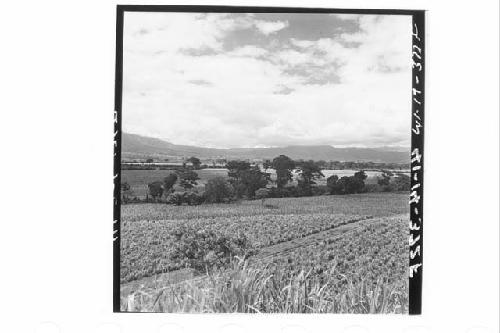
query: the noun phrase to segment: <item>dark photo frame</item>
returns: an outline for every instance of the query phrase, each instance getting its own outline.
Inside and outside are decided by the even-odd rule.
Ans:
[[[424,116],[425,94],[425,10],[373,9],[344,9],[320,8],[254,7],[210,6],[165,6],[143,5],[118,5],[116,15],[116,60],[114,130],[114,172],[113,179],[114,183],[113,204],[114,217],[113,224],[113,312],[121,312],[120,285],[121,200],[122,124],[123,55],[124,13],[129,12],[168,12],[211,13],[290,13],[353,14],[404,15],[412,16],[412,90],[407,93],[412,98],[411,132],[410,170],[411,186],[408,198],[410,207],[409,244],[408,262],[409,272],[409,301],[408,314],[413,315],[422,314],[423,244],[423,187],[424,165]]]

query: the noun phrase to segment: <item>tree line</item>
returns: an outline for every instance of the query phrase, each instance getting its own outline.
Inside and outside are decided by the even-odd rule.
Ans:
[[[341,161],[331,161],[319,160],[314,162],[317,165],[322,169],[341,170],[378,170],[397,170],[401,171],[410,169],[410,163],[399,163],[369,162]],[[231,161],[224,158],[212,160],[212,163],[207,161],[203,161],[196,157],[190,157],[190,158],[182,161],[182,167],[188,167],[188,163],[190,163],[194,169],[201,169],[217,167],[221,167],[221,165],[226,165]],[[146,165],[130,165],[123,161],[122,168],[124,170],[136,170],[172,169],[174,167],[170,165],[154,165],[155,162],[169,163],[169,159],[157,160],[149,158],[145,160]],[[263,162],[264,165],[272,163],[272,160],[268,159],[264,159]],[[308,161],[299,158],[296,163],[303,163]],[[135,163],[141,163],[137,160],[134,160]]]
[[[280,155],[271,160],[264,160],[263,169],[246,161],[235,160],[227,161],[228,177],[217,176],[208,180],[203,191],[197,189],[199,177],[194,169],[200,169],[201,161],[195,157],[189,159],[193,167],[182,166],[160,181],[149,183],[146,201],[159,201],[166,196],[165,202],[177,205],[187,204],[196,205],[203,203],[227,203],[243,199],[261,199],[263,204],[266,198],[281,197],[297,197],[333,194],[340,195],[368,192],[393,191],[409,191],[410,185],[410,178],[404,174],[385,170],[378,179],[376,184],[365,184],[367,176],[364,170],[357,171],[353,176],[346,176],[340,177],[333,175],[326,179],[326,186],[317,184],[317,180],[325,177],[322,171],[323,163],[314,161],[294,160],[285,155]],[[126,203],[132,201],[130,187],[127,183],[122,183],[122,202]],[[271,173],[266,172],[270,169],[274,169],[276,173],[275,179],[271,179]],[[292,182],[294,170],[298,173],[296,185]],[[180,191],[173,190],[176,184],[183,189]]]

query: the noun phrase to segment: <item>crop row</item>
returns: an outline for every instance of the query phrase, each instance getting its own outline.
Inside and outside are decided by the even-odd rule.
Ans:
[[[346,275],[352,281],[363,281],[373,285],[380,279],[389,284],[399,280],[408,278],[408,216],[400,216],[399,217],[381,218],[372,223],[354,229],[344,234],[324,239],[315,244],[274,256],[265,260],[267,264],[276,265],[285,270],[297,272],[301,270],[311,271],[311,278],[335,284],[341,285],[346,283]]]
[[[122,282],[133,280],[143,277],[179,269],[184,267],[184,260],[172,260],[171,255],[175,239],[174,235],[177,230],[188,226],[190,230],[211,231],[228,235],[244,235],[255,250],[260,248],[303,237],[367,218],[362,216],[349,216],[318,213],[314,214],[263,215],[253,216],[201,218],[197,219],[123,222],[121,230],[121,278]]]
[[[184,312],[282,312],[349,313],[408,313],[408,260],[407,215],[366,221],[344,233],[338,233],[320,240],[315,244],[303,247],[269,258],[251,259],[237,263],[231,268],[182,283],[126,295],[122,299],[122,311]]]
[[[319,213],[332,214],[384,216],[402,214],[409,211],[407,194],[391,193],[366,193],[357,195],[343,196],[325,196],[290,198],[271,198],[266,200],[267,205],[263,206],[259,200],[251,200],[228,204],[215,204],[195,206],[175,206],[163,204],[133,204],[121,206],[121,217],[123,221],[159,220],[190,219],[217,217],[225,217],[267,215],[312,214]]]

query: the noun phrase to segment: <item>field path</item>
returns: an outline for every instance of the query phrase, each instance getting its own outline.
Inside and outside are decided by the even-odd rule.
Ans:
[[[315,234],[309,235],[302,238],[297,238],[289,241],[266,247],[260,250],[259,253],[252,257],[252,260],[260,260],[267,259],[278,254],[282,255],[297,249],[298,248],[314,245],[327,239],[337,239],[343,236],[347,232],[362,228],[367,225],[380,222],[380,218],[367,217],[369,218],[357,220],[357,221],[333,228],[322,231]]]

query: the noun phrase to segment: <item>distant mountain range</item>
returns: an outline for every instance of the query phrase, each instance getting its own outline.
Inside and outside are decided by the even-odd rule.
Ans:
[[[282,154],[294,159],[336,161],[367,161],[389,163],[409,163],[410,159],[410,149],[403,147],[356,148],[337,148],[327,145],[307,145],[301,146],[297,145],[293,146],[266,148],[240,148],[220,149],[181,145],[177,145],[160,139],[132,134],[126,133],[122,133],[122,159],[127,160],[149,158],[149,157],[161,159],[172,157],[188,157],[195,156],[199,158],[253,159],[271,159]]]

